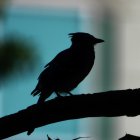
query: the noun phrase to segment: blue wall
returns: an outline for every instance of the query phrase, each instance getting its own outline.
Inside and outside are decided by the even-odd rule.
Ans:
[[[43,66],[49,62],[57,53],[64,49],[69,47],[71,42],[68,37],[68,33],[75,32],[79,30],[79,18],[77,12],[75,11],[54,10],[36,9],[13,8],[9,10],[7,14],[7,18],[5,26],[5,33],[8,34],[23,35],[28,39],[35,44],[35,48],[40,55],[40,59],[38,63],[38,68],[33,72],[26,75],[21,75],[17,77],[12,78],[10,83],[5,86],[3,97],[3,115],[14,113],[19,110],[26,108],[28,106],[37,102],[38,97],[33,97],[29,94],[34,88],[37,82],[37,78],[39,74],[43,69]],[[67,121],[58,123],[40,128],[36,129],[33,135],[34,137],[37,133],[43,134],[41,133],[48,134],[53,134],[53,138],[54,136],[59,133],[61,138],[68,136],[67,134],[72,135],[72,136],[77,133],[77,121]],[[24,136],[26,140],[30,138],[25,134],[18,135],[18,139]],[[13,138],[16,139],[16,136]]]

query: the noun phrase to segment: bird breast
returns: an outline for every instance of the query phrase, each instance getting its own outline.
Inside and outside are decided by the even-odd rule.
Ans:
[[[83,80],[88,74],[92,68],[92,67],[94,63],[94,58],[95,60],[94,56],[95,57],[93,52],[87,52],[87,53],[85,52],[83,53],[79,53],[77,57],[77,58],[74,63],[75,67],[75,71],[74,69],[73,72],[75,79],[77,76],[79,80]]]
[[[60,79],[62,79],[57,83],[59,83],[59,87],[58,88],[69,91],[70,90],[74,89],[88,74],[92,68],[93,64],[94,64],[94,60],[95,56],[94,57],[94,52],[84,53],[86,52],[79,52],[79,54],[75,54],[74,56],[74,53],[72,58],[71,56],[71,58],[63,70],[64,70],[62,74]]]

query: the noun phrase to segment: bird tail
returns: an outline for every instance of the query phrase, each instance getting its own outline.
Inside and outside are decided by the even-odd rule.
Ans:
[[[36,87],[31,93],[32,96],[35,96],[40,94],[40,89],[39,91],[38,84]]]

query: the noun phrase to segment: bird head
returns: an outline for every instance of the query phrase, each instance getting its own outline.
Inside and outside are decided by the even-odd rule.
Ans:
[[[72,43],[82,45],[90,46],[94,46],[95,44],[104,42],[104,40],[96,38],[90,34],[88,33],[81,32],[77,32],[75,33],[70,33],[69,35],[71,38]]]

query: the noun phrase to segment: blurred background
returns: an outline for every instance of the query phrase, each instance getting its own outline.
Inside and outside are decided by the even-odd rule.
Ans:
[[[29,94],[34,88],[37,82],[37,78],[39,74],[43,69],[43,66],[49,62],[57,53],[69,47],[71,43],[67,33],[76,32],[87,32],[92,34],[96,37],[104,39],[105,43],[96,46],[96,58],[94,68],[86,78],[73,92],[75,94],[100,92],[104,91],[131,88],[139,88],[140,77],[139,73],[140,69],[140,54],[139,56],[140,48],[140,44],[139,40],[140,34],[140,1],[138,0],[129,1],[125,0],[76,0],[58,0],[60,1],[48,0],[0,0],[0,115],[1,117],[18,111],[37,102],[37,97],[33,97]],[[59,137],[60,139],[67,140],[80,136],[91,136],[93,140],[116,140],[128,133],[135,135],[140,136],[140,116],[132,117],[122,117],[109,118],[105,117],[98,117],[67,121],[53,124],[36,129],[34,133],[30,136],[28,136],[24,133],[9,138],[6,140],[43,140],[47,139],[47,133],[50,137],[55,138]],[[101,101],[98,105],[102,105]]]

